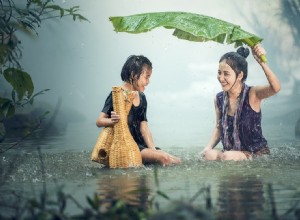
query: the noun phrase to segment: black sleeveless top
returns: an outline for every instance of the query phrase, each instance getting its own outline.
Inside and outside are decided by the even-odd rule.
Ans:
[[[139,147],[140,151],[141,150],[148,147],[147,146],[144,140],[140,131],[140,123],[143,121],[147,121],[146,112],[147,114],[147,102],[145,94],[141,92],[139,92],[140,103],[139,106],[134,106],[133,104],[128,115],[128,123],[129,129],[135,141]],[[113,111],[112,93],[111,91],[105,102],[102,112],[110,116],[111,118],[111,111]]]
[[[246,95],[242,110],[241,116],[238,122],[238,128],[239,136],[241,143],[243,151],[256,152],[262,149],[267,146],[267,141],[263,135],[262,130],[261,124],[262,116],[261,112],[255,112],[251,107],[249,101],[249,96],[250,88]],[[224,102],[224,93],[223,91],[216,94],[217,105],[220,112],[220,125],[222,120],[223,115],[222,114],[222,110]],[[232,135],[233,129],[233,123],[234,117],[227,115],[228,125],[229,139],[232,144],[233,141]],[[221,138],[222,144],[224,137],[224,131],[221,125]]]

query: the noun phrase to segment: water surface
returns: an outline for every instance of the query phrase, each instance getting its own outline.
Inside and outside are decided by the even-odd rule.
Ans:
[[[131,205],[142,207],[150,206],[149,200],[154,198],[159,207],[167,209],[171,202],[156,194],[157,189],[163,192],[173,201],[192,201],[192,204],[214,214],[215,218],[240,219],[264,219],[297,219],[295,213],[299,212],[300,194],[299,182],[300,178],[300,142],[291,136],[287,136],[281,140],[274,132],[269,142],[272,151],[271,155],[248,161],[237,162],[203,161],[198,156],[201,147],[190,144],[182,145],[171,144],[163,149],[183,158],[183,164],[176,166],[166,167],[158,166],[157,172],[159,185],[155,183],[154,172],[155,174],[155,165],[145,166],[138,169],[107,169],[94,162],[90,161],[90,155],[94,142],[99,131],[88,125],[85,130],[82,126],[70,126],[64,135],[56,136],[39,140],[27,140],[17,147],[1,155],[1,184],[2,202],[9,199],[9,194],[12,190],[20,192],[28,196],[37,196],[42,189],[44,181],[48,192],[53,198],[59,187],[63,187],[64,191],[80,202],[82,206],[87,206],[86,196],[92,196],[96,193],[105,203],[104,207],[108,208],[112,202],[118,199],[122,199]],[[80,212],[76,204],[71,202],[67,209],[71,214]],[[83,129],[88,133],[84,136],[80,136]]]

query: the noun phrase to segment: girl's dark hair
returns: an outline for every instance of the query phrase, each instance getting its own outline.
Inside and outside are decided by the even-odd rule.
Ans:
[[[133,77],[136,77],[138,80],[142,72],[144,66],[146,65],[150,68],[152,69],[152,64],[148,58],[142,55],[136,56],[137,55],[132,55],[128,57],[124,65],[123,66],[121,73],[121,77],[122,81],[132,83]]]
[[[225,60],[226,63],[233,69],[236,74],[236,76],[242,72],[244,73],[242,81],[244,82],[246,80],[247,76],[248,68],[248,64],[246,60],[250,52],[248,48],[241,47],[239,48],[238,48],[237,52],[229,52],[223,55],[220,59],[219,63]]]

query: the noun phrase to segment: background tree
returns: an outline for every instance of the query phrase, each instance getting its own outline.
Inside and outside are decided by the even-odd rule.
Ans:
[[[282,6],[282,11],[281,15],[284,20],[290,25],[292,29],[292,33],[295,40],[295,46],[299,48],[300,48],[299,36],[300,34],[300,0],[287,0],[281,2]],[[299,139],[300,139],[300,113],[298,110],[296,113],[297,120],[290,123],[295,123],[295,137]],[[296,79],[295,78],[295,82],[293,92],[293,98],[296,102],[299,100],[300,90],[300,81]],[[299,56],[297,54],[291,53],[295,56]]]
[[[30,36],[38,36],[38,29],[44,20],[51,19],[60,18],[68,16],[72,17],[74,21],[89,21],[79,13],[79,6],[74,6],[70,8],[63,8],[56,4],[54,0],[29,0],[25,1],[5,0],[0,0],[0,86],[7,84],[12,88],[10,93],[5,92],[0,90],[0,141],[3,141],[5,134],[5,128],[3,124],[3,120],[14,115],[17,108],[22,107],[28,104],[32,104],[36,96],[44,93],[48,89],[34,93],[34,84],[31,79],[30,74],[25,71],[20,64],[19,61],[22,56],[22,52],[21,43],[18,39],[18,33],[23,32]]]
[[[295,39],[298,39],[298,38],[300,34],[300,21],[299,23],[300,15],[300,0],[287,0],[281,2],[282,6],[282,15],[283,19],[287,21],[287,22],[292,28],[292,34],[293,34]],[[296,43],[299,48],[300,46],[300,42],[297,40],[294,42]]]

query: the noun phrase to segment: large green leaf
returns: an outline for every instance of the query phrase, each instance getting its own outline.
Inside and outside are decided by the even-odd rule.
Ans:
[[[220,43],[224,43],[225,37],[228,38],[227,43],[233,43],[237,40],[242,40],[245,38],[253,38],[257,41],[261,41],[262,39],[252,34],[245,31],[241,30],[239,26],[219,19],[208,16],[191,13],[183,12],[158,12],[154,13],[147,13],[121,17],[111,17],[109,18],[117,32],[139,33],[146,32],[158,27],[164,27],[170,29],[175,29],[175,36],[179,35],[181,39],[192,39],[195,41],[205,41],[212,40]]]
[[[19,100],[23,99],[25,97],[23,96],[31,97],[32,94],[34,90],[34,86],[31,78],[29,74],[19,69],[15,68],[6,68],[8,69],[4,70],[3,74],[7,82],[9,82],[13,88],[16,92]]]
[[[113,25],[116,32],[126,32],[136,34],[150,31],[155,28],[162,27],[169,29],[175,29],[173,35],[181,39],[192,41],[204,42],[207,41],[214,41],[220,43],[225,43],[230,44],[235,43],[235,46],[241,46],[243,43],[252,46],[262,41],[263,39],[255,35],[241,29],[240,26],[215,18],[208,16],[198,14],[183,12],[156,12],[154,13],[146,13],[120,17],[111,17],[109,18]]]

